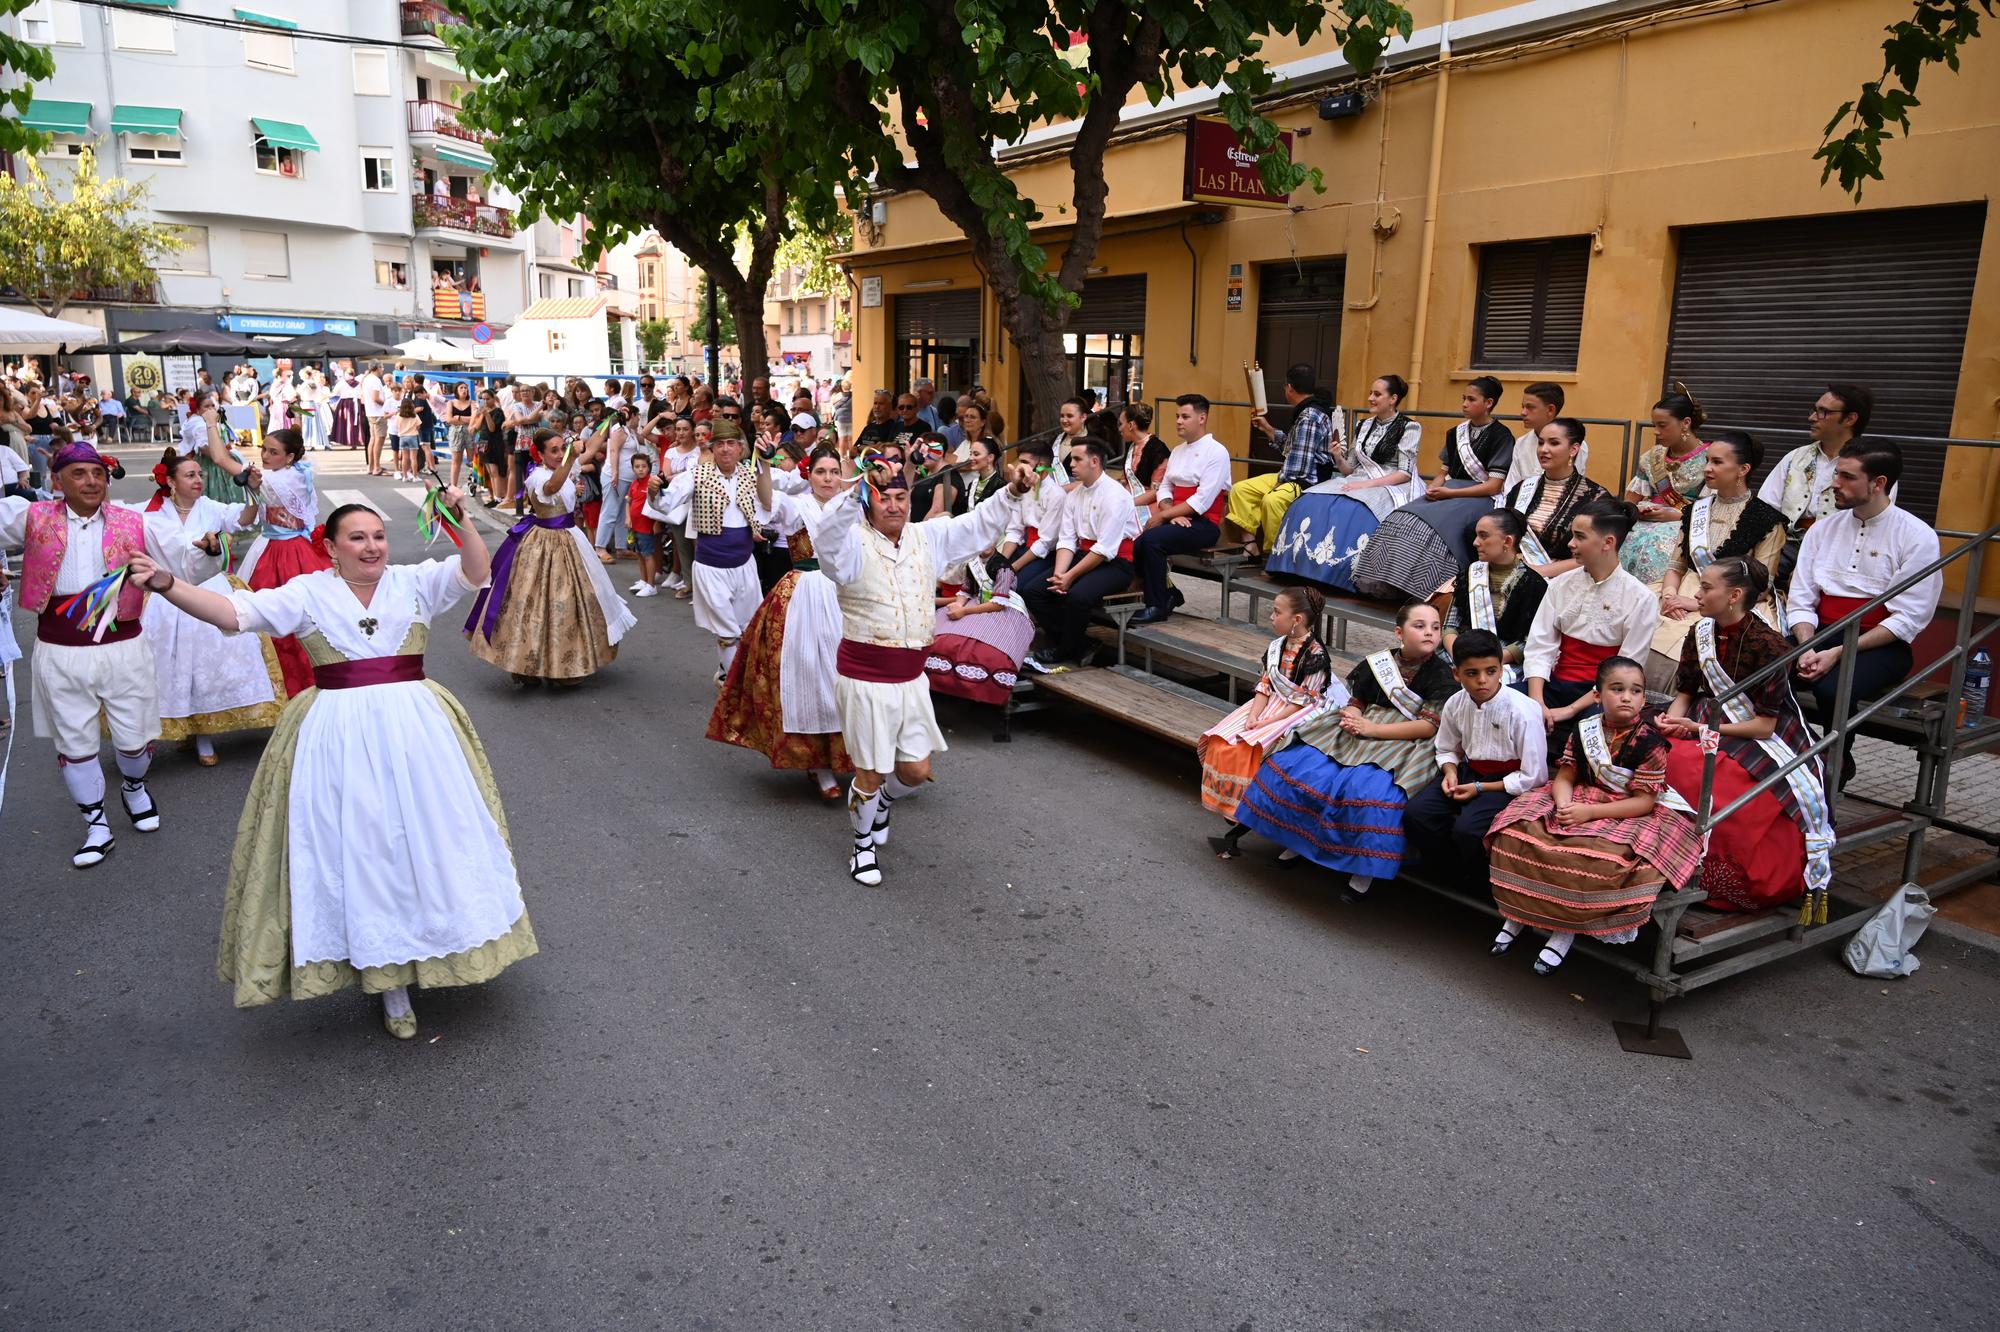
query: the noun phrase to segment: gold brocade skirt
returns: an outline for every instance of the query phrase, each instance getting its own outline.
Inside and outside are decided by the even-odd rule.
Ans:
[[[568,530],[533,527],[518,542],[504,601],[491,640],[476,627],[467,636],[474,656],[512,674],[545,679],[567,680],[585,678],[615,660],[618,648],[610,642],[603,613],[584,565],[580,545]]]

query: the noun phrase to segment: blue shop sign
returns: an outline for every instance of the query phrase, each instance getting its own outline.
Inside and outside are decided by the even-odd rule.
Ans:
[[[325,331],[348,336],[356,336],[357,325],[355,320],[248,315],[228,315],[223,318],[224,327],[229,331],[237,333],[294,336]]]

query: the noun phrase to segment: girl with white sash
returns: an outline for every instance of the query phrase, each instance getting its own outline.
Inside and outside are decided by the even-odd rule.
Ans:
[[[1570,554],[1571,520],[1586,505],[1609,494],[1604,487],[1582,474],[1580,462],[1586,434],[1583,422],[1560,416],[1540,430],[1536,442],[1540,474],[1513,487],[1504,499],[1504,507],[1512,508],[1526,519],[1527,530],[1520,543],[1521,556],[1545,581],[1578,566]]]
[[[1546,976],[1562,964],[1579,932],[1616,944],[1635,940],[1661,890],[1684,887],[1699,866],[1700,842],[1689,805],[1669,787],[1666,776],[1667,738],[1642,716],[1646,700],[1643,668],[1629,657],[1613,656],[1600,665],[1595,682],[1603,713],[1582,720],[1564,747],[1551,784],[1516,798],[1494,821],[1487,838],[1494,899],[1505,921],[1491,948],[1495,956],[1506,952],[1526,927],[1547,931],[1550,940],[1536,959],[1535,972]]]
[[[1196,744],[1202,767],[1201,796],[1205,806],[1233,822],[1227,833],[1208,839],[1219,859],[1232,859],[1247,828],[1234,821],[1242,796],[1270,751],[1284,747],[1294,730],[1326,708],[1346,705],[1349,693],[1331,674],[1330,659],[1315,630],[1324,609],[1324,598],[1315,588],[1291,586],[1277,593],[1269,619],[1276,636],[1265,651],[1263,676],[1251,698],[1203,734]]]
[[[1302,857],[1351,876],[1342,900],[1355,901],[1368,892],[1376,878],[1394,878],[1404,857],[1403,811],[1409,797],[1434,780],[1439,770],[1433,741],[1442,704],[1458,687],[1439,650],[1442,622],[1435,607],[1414,601],[1399,612],[1396,646],[1371,655],[1346,677],[1351,699],[1339,709],[1322,711],[1296,728],[1294,744],[1265,760],[1238,806],[1236,820],[1286,847],[1285,861]]]
[[[1452,598],[1444,624],[1444,647],[1449,654],[1459,634],[1468,629],[1483,629],[1498,636],[1504,649],[1503,683],[1518,686],[1522,683],[1526,639],[1548,583],[1531,566],[1520,544],[1528,534],[1527,520],[1513,508],[1498,508],[1479,519],[1474,536],[1475,561],[1454,581]]]
[[[1736,557],[1708,562],[1700,574],[1700,618],[1684,642],[1674,698],[1659,725],[1672,741],[1666,764],[1669,784],[1693,806],[1699,803],[1704,767],[1699,738],[1703,728],[1720,733],[1711,808],[1720,810],[1810,745],[1810,739],[1785,671],[1722,704],[1717,698],[1787,652],[1787,640],[1747,609],[1768,594],[1769,574],[1752,560]],[[1713,829],[1702,863],[1702,884],[1712,907],[1757,911],[1808,895],[1802,915],[1824,921],[1834,834],[1819,761],[1798,768]]]
[[[1707,448],[1704,491],[1685,512],[1680,540],[1665,574],[1660,595],[1661,618],[1652,649],[1669,671],[1679,663],[1687,636],[1699,618],[1699,575],[1714,560],[1742,556],[1763,567],[1768,587],[1775,575],[1786,537],[1785,515],[1751,493],[1749,479],[1761,463],[1764,450],[1752,436],[1734,430],[1716,430]],[[1775,593],[1767,591],[1749,609],[1766,623],[1782,632],[1784,627]]]

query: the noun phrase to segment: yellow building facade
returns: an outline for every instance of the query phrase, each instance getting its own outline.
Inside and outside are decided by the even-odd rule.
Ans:
[[[1075,379],[1110,397],[1158,402],[1192,390],[1229,404],[1247,401],[1245,363],[1261,360],[1270,385],[1292,359],[1312,360],[1344,404],[1360,404],[1373,377],[1394,371],[1413,385],[1407,409],[1456,415],[1461,387],[1478,373],[1501,379],[1511,413],[1525,384],[1546,379],[1565,388],[1568,414],[1593,420],[1592,474],[1615,489],[1648,431],[1608,423],[1643,422],[1668,381],[1684,378],[1718,423],[1750,428],[1774,456],[1804,439],[1805,413],[1826,381],[1860,380],[1879,397],[1874,435],[1991,440],[2000,435],[2000,211],[1987,205],[2000,186],[2000,35],[1973,42],[1958,73],[1927,71],[1913,136],[1886,145],[1884,172],[1859,205],[1821,179],[1813,154],[1831,111],[1879,71],[1882,28],[1910,11],[1904,0],[1783,0],[1757,5],[1415,0],[1413,39],[1397,45],[1359,115],[1322,120],[1319,99],[1352,78],[1331,42],[1268,51],[1290,82],[1269,114],[1293,135],[1294,159],[1323,172],[1325,193],[1302,188],[1278,209],[1184,202],[1185,121],[1213,106],[1196,92],[1159,109],[1135,104],[1106,158],[1111,217],[1074,327]],[[847,265],[857,298],[852,376],[859,400],[928,375],[948,393],[986,385],[1018,437],[1024,401],[1017,359],[963,240],[922,194],[904,194],[864,221]],[[1912,444],[1915,496],[1942,528],[1979,528],[2000,512],[2000,450]],[[1046,248],[1060,256],[1070,184],[1062,127],[1048,127],[1002,155],[1045,216]],[[1251,452],[1247,407],[1222,407],[1212,423],[1234,454]],[[1425,470],[1434,468],[1440,421],[1427,425]]]

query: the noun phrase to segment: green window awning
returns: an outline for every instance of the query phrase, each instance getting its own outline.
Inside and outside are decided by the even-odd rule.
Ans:
[[[128,3],[152,7],[169,8],[177,7],[178,0],[127,0]]]
[[[287,30],[296,30],[299,26],[296,22],[279,17],[271,16],[240,8],[233,9],[236,18],[241,21],[262,26]]]
[[[251,122],[258,135],[274,147],[283,147],[297,150],[318,151],[319,145],[309,130],[297,124],[266,118],[252,118]]]
[[[441,146],[436,149],[436,156],[446,162],[469,167],[484,172],[492,171],[492,163],[488,160],[478,156],[469,151],[446,146]]]
[[[180,135],[183,111],[177,108],[124,105],[114,105],[110,125],[112,133],[167,136]]]
[[[44,99],[37,97],[20,116],[20,123],[27,128],[54,134],[83,135],[88,133],[92,107],[91,103]]]

